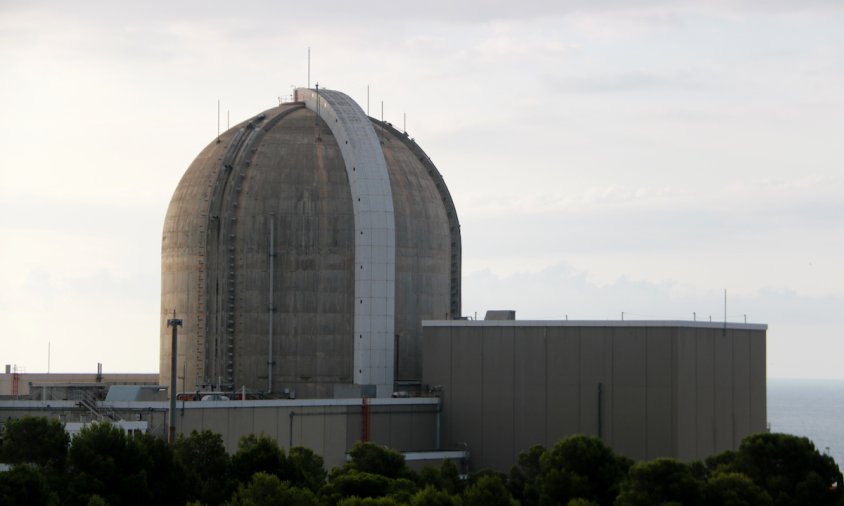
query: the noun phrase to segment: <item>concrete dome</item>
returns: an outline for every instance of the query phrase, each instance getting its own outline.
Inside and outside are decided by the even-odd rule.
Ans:
[[[169,384],[171,351],[167,320],[174,312],[184,321],[179,333],[177,388],[184,391],[213,388],[246,389],[280,395],[286,388],[303,398],[350,395],[364,387],[389,396],[395,381],[418,381],[421,375],[421,320],[460,316],[460,229],[453,202],[438,170],[409,136],[365,115],[349,97],[336,91],[299,89],[295,102],[282,104],[228,130],[199,154],[180,181],[168,208],[162,236],[162,270],[160,383]]]

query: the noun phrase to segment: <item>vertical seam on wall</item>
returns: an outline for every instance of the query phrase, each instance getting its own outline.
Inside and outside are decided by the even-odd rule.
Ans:
[[[648,430],[650,426],[648,423],[650,420],[650,411],[648,401],[648,393],[650,389],[650,381],[648,381],[648,374],[649,370],[648,368],[650,356],[648,352],[650,349],[650,337],[648,334],[648,329],[646,326],[644,330],[645,332],[645,458],[650,459],[651,457],[651,445],[650,430]]]
[[[712,351],[712,411],[713,415],[712,424],[712,452],[713,454],[717,452],[717,440],[718,434],[717,427],[718,423],[717,410],[717,386],[716,381],[717,349],[717,336],[713,334],[712,339],[713,346]]]
[[[543,419],[543,438],[542,436],[543,445],[548,446],[548,411],[549,403],[547,398],[548,394],[548,329],[546,326],[543,330],[543,344],[545,359],[544,369],[545,397],[546,399],[544,407],[545,411]]]
[[[731,436],[731,447],[734,451],[736,448],[736,406],[735,391],[736,387],[735,380],[736,367],[735,360],[735,352],[736,340],[734,339],[735,333],[731,328],[729,334],[731,354],[731,410],[732,414],[731,419],[732,419]]]
[[[516,437],[517,420],[516,415],[516,405],[517,393],[514,388],[512,399],[512,412],[511,414],[513,422],[513,429],[511,432],[511,462],[517,462]],[[515,331],[511,328],[509,328],[510,332],[512,365],[513,384],[515,385],[517,380],[516,367],[516,360]]]
[[[583,358],[582,353],[582,340],[581,329],[577,329],[577,341],[578,353],[578,368],[577,387],[578,401],[577,420],[578,432],[583,433],[582,415],[583,410],[582,399],[582,376],[583,372],[582,363]]]
[[[487,328],[481,327],[480,352],[480,371],[481,381],[480,404],[481,411],[480,415],[481,423],[481,432],[480,436],[481,444],[481,451],[483,456],[483,449],[485,448],[484,437],[486,430],[486,420],[484,416],[484,401],[485,393],[484,389],[485,381],[485,357],[484,348],[486,329]]]

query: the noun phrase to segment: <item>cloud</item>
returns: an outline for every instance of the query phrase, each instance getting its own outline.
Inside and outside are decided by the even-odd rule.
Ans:
[[[689,76],[679,75],[666,75],[658,72],[642,71],[630,71],[615,74],[572,76],[545,76],[546,85],[550,91],[557,93],[597,93],[646,92],[672,90],[682,90],[687,91],[696,89],[700,87],[700,81]]]

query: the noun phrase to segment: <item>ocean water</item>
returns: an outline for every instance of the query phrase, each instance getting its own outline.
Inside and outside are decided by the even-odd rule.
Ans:
[[[844,469],[844,380],[809,380],[787,379],[768,379],[767,386],[768,406],[768,422],[772,431],[808,437],[822,453],[828,453],[833,457],[840,468]]]

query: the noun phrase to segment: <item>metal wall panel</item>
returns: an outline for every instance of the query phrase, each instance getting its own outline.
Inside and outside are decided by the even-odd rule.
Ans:
[[[547,374],[546,366],[547,360],[547,341],[545,328],[529,328],[515,336],[514,355],[514,444],[517,455],[535,444],[546,444],[547,438],[546,424]]]
[[[507,463],[512,463],[515,454],[514,443],[514,420],[515,416],[514,407],[515,398],[514,394],[515,378],[514,362],[515,352],[512,328],[500,327],[485,329],[482,342],[483,354],[483,376],[481,424],[480,428],[484,445],[484,460],[496,468],[506,467]]]

